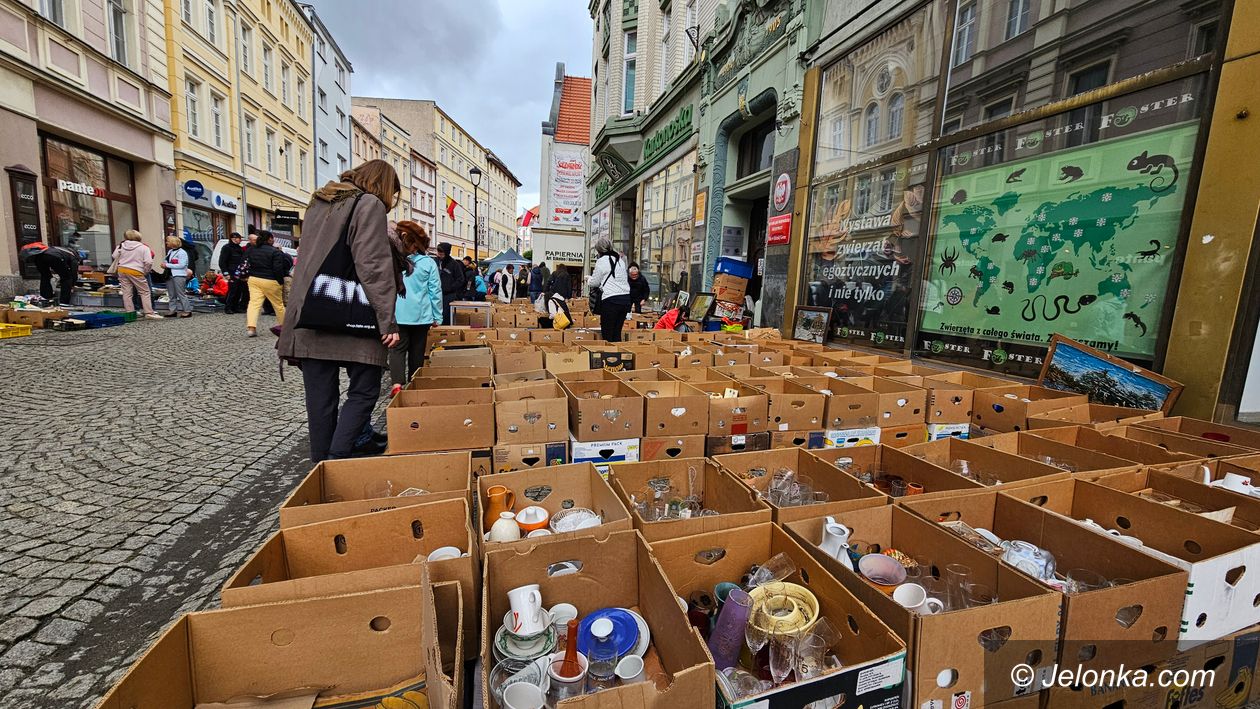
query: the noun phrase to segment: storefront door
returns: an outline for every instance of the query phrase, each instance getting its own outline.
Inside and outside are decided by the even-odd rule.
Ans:
[[[114,246],[122,240],[124,231],[137,227],[134,189],[133,168],[130,162],[50,136],[43,136],[43,179],[47,200],[47,243],[76,250],[87,266],[102,267],[110,263]]]

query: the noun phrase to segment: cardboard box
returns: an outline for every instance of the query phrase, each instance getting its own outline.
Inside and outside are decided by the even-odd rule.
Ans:
[[[713,436],[740,435],[764,432],[768,431],[768,396],[756,389],[728,380],[724,382],[693,382],[692,386],[707,394],[709,399],[708,435]]]
[[[494,392],[487,388],[469,388],[471,389],[407,390],[400,391],[386,408],[389,454],[492,447],[494,443]]]
[[[1189,417],[1177,416],[1161,419],[1145,421],[1134,425],[1139,428],[1154,428],[1179,433],[1184,435],[1237,445],[1260,450],[1260,431],[1236,426],[1226,425]]]
[[[1052,554],[1060,574],[1075,569],[1088,569],[1109,579],[1130,579],[1129,583],[1078,593],[1062,594],[1063,607],[1060,634],[1059,664],[1066,667],[1079,664],[1086,669],[1117,669],[1122,665],[1133,667],[1166,660],[1176,654],[1176,643],[1188,573],[1176,566],[1154,558],[1107,535],[1099,535],[1073,521],[1026,502],[991,491],[925,500],[901,499],[901,505],[931,522],[961,521],[975,528],[987,529],[1001,539],[1026,541]],[[1117,619],[1126,613],[1136,616],[1126,625]]]
[[[830,430],[824,431],[824,448],[846,448],[862,446],[879,445],[883,429],[875,427]]]
[[[1085,426],[1099,430],[1104,430],[1121,425],[1129,425],[1151,420],[1163,418],[1163,412],[1124,407],[1087,403],[1046,412],[1037,416],[1028,417],[1029,429],[1061,427],[1066,426]]]
[[[952,438],[925,443],[911,447],[905,452],[962,477],[962,464],[972,473],[970,479],[989,487],[1007,487],[1031,480],[1065,478],[1070,474],[1062,469],[1037,460],[1019,456],[999,449],[987,447],[968,440]]]
[[[738,707],[774,709],[799,709],[819,700],[826,707],[898,707],[906,659],[905,646],[891,630],[777,525],[761,524],[652,543],[652,550],[677,594],[685,598],[700,590],[710,591],[722,581],[737,581],[752,567],[782,552],[798,568],[786,581],[806,586],[819,602],[821,615],[846,636],[832,649],[844,667],[808,681],[791,683],[739,701],[727,696],[719,684],[717,706],[723,709]],[[679,707],[709,707],[698,699],[675,705]]]
[[[555,381],[545,381],[539,383],[494,391],[494,402],[496,441],[498,445],[511,444],[561,442],[568,441],[568,403],[561,385]]]
[[[28,325],[35,329],[49,328],[52,322],[69,317],[69,311],[58,308],[51,309],[11,309],[7,311],[6,316],[8,324]]]
[[[1031,428],[1029,433],[1058,441],[1065,444],[1106,454],[1118,458],[1144,464],[1153,465],[1179,464],[1183,462],[1199,459],[1193,455],[1173,452],[1153,444],[1118,436],[1106,435],[1106,432],[1084,426],[1072,426],[1053,428]]]
[[[836,467],[800,448],[781,449],[720,455],[713,456],[714,462],[739,482],[753,490],[771,506],[776,524],[820,514],[889,504],[890,499],[873,488],[859,482],[856,478],[840,474]],[[830,498],[827,502],[801,506],[779,507],[768,500],[768,489],[775,473],[784,467],[812,479],[814,491],[826,493]]]
[[[545,369],[555,374],[578,371],[589,370],[590,366],[589,354],[585,352],[570,351],[562,352],[553,352],[549,351],[544,354]]]
[[[507,590],[537,582],[545,606],[566,602],[575,606],[580,617],[602,608],[621,607],[636,610],[647,623],[652,642],[644,656],[646,682],[624,685],[568,700],[561,706],[592,709],[677,709],[681,707],[713,707],[716,682],[712,662],[698,633],[689,625],[658,562],[641,537],[633,531],[619,531],[600,538],[587,537],[555,540],[526,549],[490,552],[487,556],[483,583],[485,606],[482,616],[483,637],[492,639],[509,609]],[[483,641],[480,679],[484,687],[493,663],[489,644]],[[579,567],[570,573],[547,573],[564,562],[567,568]],[[494,706],[487,695],[482,706],[487,709]]]
[[[602,476],[607,477],[611,470],[610,465],[625,462],[636,462],[640,460],[639,448],[641,439],[633,438],[606,441],[586,442],[581,442],[571,438],[569,445],[572,452],[572,463],[593,463]]]
[[[849,378],[847,382],[878,393],[878,426],[883,427],[896,427],[926,422],[927,390],[908,384],[874,376]]]
[[[730,383],[731,379],[709,366],[702,367],[681,367],[670,369],[661,369],[663,373],[676,380],[693,384],[707,382]]]
[[[875,369],[876,374],[887,373],[886,378],[925,389],[927,393],[926,423],[933,425],[970,424],[973,412],[974,389],[965,385],[928,376],[913,374],[893,374],[887,365]],[[912,366],[916,372],[925,368]]]
[[[964,423],[943,423],[935,424],[931,423],[927,424],[927,437],[929,441],[933,441],[945,438],[954,438],[969,439],[972,427],[970,423],[962,422]]]
[[[540,369],[524,372],[515,372],[508,374],[495,375],[493,379],[494,387],[498,389],[506,389],[521,386],[526,386],[550,380],[554,382],[555,376],[549,370]]]
[[[478,480],[478,512],[481,532],[489,531],[492,521],[486,517],[488,498],[486,491],[493,486],[502,485],[515,493],[514,511],[533,505],[542,506],[553,516],[560,511],[577,507],[591,509],[602,517],[603,522],[598,526],[576,531],[504,542],[486,540],[481,545],[483,555],[497,549],[510,549],[521,552],[541,543],[582,536],[606,537],[610,532],[632,529],[630,517],[623,504],[598,470],[591,463],[574,463],[569,465],[551,466],[501,473],[483,477]]]
[[[880,425],[880,394],[839,378],[819,376],[815,374],[794,376],[791,381],[803,387],[820,393],[827,397],[825,413],[825,430],[844,430],[874,427]]]
[[[460,498],[314,523],[281,530],[270,537],[223,586],[221,597],[225,608],[389,588],[409,583],[410,567],[424,563],[433,581],[459,581],[463,598],[465,627],[475,628],[477,602],[476,593],[479,570],[478,538],[471,524],[468,502]],[[424,557],[446,545],[457,547],[467,556],[430,562]],[[476,637],[467,635],[467,648],[471,653]]]
[[[1197,437],[1184,435],[1180,433],[1157,429],[1128,426],[1117,426],[1106,431],[1107,435],[1120,437],[1151,444],[1172,452],[1186,454],[1198,459],[1207,459],[1249,455],[1256,453],[1252,449],[1235,444]]]
[[[493,447],[493,474],[533,468],[567,464],[571,462],[568,450],[568,441],[563,442],[516,444],[500,444]]]
[[[630,513],[634,525],[648,542],[652,542],[771,521],[771,508],[751,489],[721,471],[711,460],[701,457],[653,462],[628,463],[617,466],[610,482]],[[704,508],[716,511],[718,515],[647,522],[635,504],[637,500],[648,506],[658,495],[664,500],[694,496],[701,501]]]
[[[716,274],[713,279],[712,290],[715,300],[720,301],[740,304],[744,302],[748,280],[729,274]]]
[[[1017,696],[1010,676],[1014,666],[1025,663],[1039,670],[1055,666],[1060,604],[1060,595],[900,506],[892,505],[836,513],[835,520],[849,528],[852,537],[883,548],[894,548],[914,558],[930,560],[934,569],[942,572],[947,564],[958,563],[970,567],[974,581],[994,589],[999,601],[993,604],[928,615],[913,614],[858,574],[823,552],[818,546],[825,519],[821,514],[785,524],[785,531],[806,550],[906,643],[910,707],[957,707],[980,706]],[[992,653],[978,642],[982,633],[999,631],[1008,640]]]
[[[639,453],[640,461],[666,460],[680,458],[705,457],[705,435],[692,435],[690,436],[675,436],[645,437],[640,440]]]
[[[531,329],[529,332],[530,341],[534,343],[545,343],[562,344],[564,341],[564,332],[552,329]]]
[[[532,328],[537,328],[539,325],[539,314],[535,312],[528,312],[524,313],[516,313],[514,320],[515,328],[519,329],[523,328],[527,329]]]
[[[589,329],[585,326],[582,328],[571,328],[563,331],[563,341],[565,344],[580,345],[587,345],[602,342],[601,337],[601,332],[597,330]]]
[[[496,349],[494,353],[494,361],[495,371],[500,374],[531,371],[543,370],[543,353],[537,349],[521,350],[502,350]]]
[[[571,382],[608,382],[625,381],[618,375],[624,373],[607,371],[603,369],[583,369],[570,372],[564,372],[556,374],[555,377],[562,385]]]
[[[1204,465],[1196,463],[1168,471],[1148,468],[1101,476],[1092,481],[1104,486],[1138,495],[1179,509],[1198,514],[1209,514],[1215,519],[1252,532],[1260,532],[1260,498],[1250,495],[1239,494],[1227,489],[1205,485],[1198,481]]]
[[[1254,602],[1260,595],[1260,574],[1240,573],[1239,568],[1260,568],[1260,535],[1091,482],[1070,479],[1035,484],[1009,490],[1004,493],[1080,521],[1091,519],[1103,529],[1093,527],[1100,535],[1113,528],[1123,535],[1135,537],[1145,544],[1139,550],[1189,571],[1178,649],[1185,650],[1260,622],[1260,607]]]
[[[634,370],[663,369],[672,369],[677,367],[677,358],[675,354],[671,353],[666,353],[654,352],[652,353],[636,353],[633,364]]]
[[[492,384],[492,378],[488,376],[456,377],[443,377],[429,376],[425,373],[425,369],[420,369],[417,374],[408,384],[405,389],[415,391],[442,389],[455,389],[490,388]],[[444,367],[443,369],[453,370],[458,369],[477,370],[485,368],[473,367]]]
[[[891,427],[882,427],[880,433],[880,443],[892,447],[903,448],[929,441],[927,433],[927,425],[922,423]]]
[[[627,385],[643,397],[645,406],[644,431],[654,436],[674,436],[703,435],[708,431],[709,417],[709,396],[683,382],[675,381],[655,381],[651,382],[631,382]]]
[[[429,364],[433,366],[472,366],[489,368],[493,370],[494,364],[493,351],[488,347],[476,347],[455,349],[449,347],[441,350],[436,350],[430,354]]]
[[[767,450],[770,446],[770,437],[768,432],[726,436],[706,436],[705,441],[705,451],[708,456],[723,454]]]
[[[905,450],[882,445],[845,448],[831,448],[809,451],[810,455],[837,468],[885,496],[891,490],[887,480],[890,476],[899,476],[908,483],[914,483],[924,488],[920,496],[938,497],[985,489],[981,483],[955,474],[947,469],[912,455]]]
[[[474,344],[484,346],[490,346],[494,344],[498,341],[497,332],[493,327],[488,328],[474,328],[465,330],[462,334],[464,344]]]
[[[387,697],[424,696],[418,700],[434,708],[455,709],[458,695],[455,678],[443,672],[434,598],[426,576],[420,584],[356,594],[185,614],[168,628],[100,702],[101,709],[192,709],[200,705],[249,697],[258,699],[282,693],[328,687],[314,705],[320,707],[343,706],[355,700],[358,706],[372,706]],[[452,627],[455,637],[460,633],[457,614],[448,614],[443,624]]]
[[[530,340],[530,331],[525,328],[520,328],[509,325],[510,326],[500,327],[496,327],[496,336],[500,342],[517,343],[528,343]]]
[[[659,368],[643,368],[633,370],[617,372],[612,373],[616,378],[626,383],[641,382],[674,382],[679,380],[671,376]],[[637,362],[643,362],[640,358]]]
[[[814,431],[770,431],[770,449],[776,449],[794,447],[809,449],[822,449],[826,447],[826,432],[821,430]]]
[[[620,440],[630,438],[642,438],[644,431],[644,400],[638,392],[618,380],[608,381],[572,381],[563,383],[568,399],[570,429],[574,440],[585,442]]]
[[[279,523],[281,529],[405,506],[410,506],[452,499],[465,499],[471,504],[472,466],[469,451],[450,452],[366,458],[327,460],[317,464],[279,507]],[[411,490],[425,490],[425,494],[399,494]],[[375,496],[387,490],[390,496],[382,497]]]
[[[1101,473],[1136,469],[1137,462],[1104,453],[1075,446],[1055,439],[1047,435],[1052,429],[1044,429],[1035,433],[1025,431],[969,438],[970,442],[1050,464],[1075,474],[1087,474],[1094,476]]]
[[[737,380],[766,393],[768,397],[768,415],[769,429],[773,432],[796,430],[816,430],[823,428],[826,409],[827,397],[819,392],[802,386],[793,381],[777,377],[753,379],[745,377]]]
[[[588,352],[591,369],[600,369],[610,372],[616,372],[636,369],[635,363],[636,353],[628,351],[598,350]]]
[[[514,312],[508,312],[497,310],[493,313],[492,321],[494,328],[498,328],[509,329],[516,328],[516,316]]]
[[[1028,419],[1053,410],[1089,403],[1087,396],[1031,385],[1014,385],[1001,388],[977,390],[974,397],[972,423],[987,429],[1000,432],[1020,431],[1028,428]]]
[[[714,366],[714,354],[707,352],[703,352],[697,351],[691,348],[684,348],[675,355],[676,369],[693,368],[707,368]]]

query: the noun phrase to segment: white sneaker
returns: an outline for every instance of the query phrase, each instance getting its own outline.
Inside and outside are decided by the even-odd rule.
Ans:
[[[144,315],[144,319],[159,320],[165,319],[162,316],[156,313],[149,313]]]

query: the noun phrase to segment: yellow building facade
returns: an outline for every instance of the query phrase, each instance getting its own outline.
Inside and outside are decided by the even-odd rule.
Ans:
[[[390,212],[390,219],[396,221],[411,219],[411,178],[412,174],[411,157],[411,134],[377,107],[352,105],[352,118],[356,124],[352,138],[352,151],[355,156],[355,165],[377,157],[390,164],[398,174],[401,190],[398,202]]]

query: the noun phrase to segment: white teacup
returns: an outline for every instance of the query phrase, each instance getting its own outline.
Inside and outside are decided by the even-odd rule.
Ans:
[[[503,697],[503,702],[505,709],[542,709],[545,704],[545,696],[542,689],[536,685],[529,682],[516,682],[504,688]]]
[[[1217,487],[1244,494],[1253,494],[1254,488],[1249,477],[1236,473],[1227,473],[1219,480],[1213,481],[1210,485],[1213,487]]]
[[[462,551],[458,547],[452,546],[445,546],[434,550],[427,555],[427,560],[431,562],[457,558],[461,557]]]
[[[641,657],[631,654],[622,658],[615,668],[615,674],[622,684],[628,684],[640,681],[644,679],[644,663]]]
[[[538,584],[530,584],[510,590],[508,594],[513,625],[510,629],[513,634],[520,636],[531,636],[544,631],[547,620],[543,611],[542,600]]]
[[[940,600],[928,596],[925,587],[915,583],[903,583],[894,590],[892,596],[895,601],[911,612],[926,615],[938,614],[944,610],[944,603]]]

